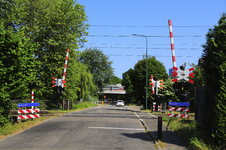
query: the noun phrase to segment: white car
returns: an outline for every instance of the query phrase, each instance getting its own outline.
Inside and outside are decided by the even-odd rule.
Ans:
[[[124,101],[122,100],[118,100],[116,104],[116,107],[121,106],[125,107],[124,106]]]

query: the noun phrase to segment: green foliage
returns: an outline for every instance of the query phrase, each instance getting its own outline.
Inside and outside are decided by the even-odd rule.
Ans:
[[[203,45],[204,50],[202,56],[204,63],[202,64],[205,82],[207,86],[211,92],[210,95],[210,99],[213,103],[213,108],[210,108],[212,114],[213,114],[212,118],[215,118],[211,121],[213,122],[213,126],[215,130],[214,136],[219,145],[223,145],[225,149],[226,147],[225,143],[226,139],[226,117],[225,119],[226,113],[226,100],[225,102],[226,94],[226,82],[225,78],[226,64],[226,35],[225,37],[226,31],[226,15],[224,14],[223,14],[218,23],[220,25],[214,26],[214,29],[210,29],[207,35],[206,34],[207,41],[205,45]]]
[[[101,90],[102,90],[103,85],[110,82],[111,77],[112,79],[113,73],[113,68],[111,67],[112,61],[109,61],[109,59],[102,51],[95,48],[90,48],[85,50],[81,53],[80,60],[83,64],[84,64],[88,66],[88,69],[93,76],[93,81],[100,91]]]
[[[28,88],[28,84],[35,81],[37,85],[34,96],[35,100],[52,100],[53,91],[52,88],[52,77],[58,78],[62,78],[64,67],[67,48],[70,49],[69,53],[67,70],[66,75],[66,90],[61,98],[68,99],[75,101],[80,97],[85,98],[88,96],[88,88],[91,95],[97,90],[92,81],[93,77],[86,66],[79,61],[79,56],[77,49],[86,41],[84,37],[88,34],[87,30],[89,25],[83,22],[87,21],[87,17],[83,6],[73,0],[15,0],[15,7],[7,7],[8,10],[3,13],[4,17],[0,18],[1,25],[0,26],[0,57],[1,55],[0,66],[1,85],[0,92],[0,124],[4,124],[7,120],[8,112],[10,108],[9,100],[22,99],[30,99],[31,92]],[[48,103],[48,106],[53,106],[53,103]],[[8,0],[4,0],[5,3]]]
[[[82,109],[91,107],[96,106],[98,105],[96,104],[95,104],[92,102],[82,102],[77,104],[73,107],[71,108],[76,109]]]
[[[121,79],[116,76],[112,76],[110,79],[109,85],[110,84],[121,84]]]
[[[175,94],[175,90],[173,88],[174,81],[173,83],[171,78],[169,78],[167,79],[163,82],[163,89],[159,89],[159,95],[163,96],[162,97],[163,102],[166,102],[168,104],[169,101],[175,102],[179,102],[179,100],[177,96]]]
[[[23,38],[24,34],[22,29],[17,32],[13,32],[13,28],[9,28],[6,31],[3,27],[3,22],[0,22],[0,59],[1,57],[0,64],[0,74],[1,78],[0,83],[1,87],[0,88],[0,125],[5,124],[11,107],[9,100],[12,99],[21,99],[30,97],[31,92],[28,88],[28,83],[31,83],[35,78],[36,67],[40,64],[35,61],[35,57],[33,55],[35,48],[38,44],[32,43],[27,38]]]
[[[9,25],[13,26],[15,30],[23,29],[26,37],[31,39],[30,42],[35,43],[37,42],[41,44],[37,46],[36,45],[36,49],[33,53],[37,59],[37,61],[41,63],[41,68],[37,69],[39,79],[37,81],[37,90],[35,98],[42,99],[52,99],[52,89],[51,84],[52,80],[51,77],[62,78],[64,68],[65,58],[67,48],[70,48],[68,63],[67,74],[71,70],[75,71],[75,70],[80,68],[74,68],[79,65],[74,64],[80,62],[76,61],[79,54],[73,49],[78,49],[81,44],[86,41],[84,35],[89,34],[86,30],[89,25],[84,23],[87,19],[84,9],[84,7],[77,3],[73,0],[35,0],[37,1],[29,0],[16,0],[17,4],[15,8],[11,10],[11,12],[8,16],[7,20],[5,20],[5,26]],[[70,83],[68,82],[75,81],[79,75],[72,72],[71,76],[66,74],[67,82],[68,87],[74,87],[68,91],[64,92],[64,98],[71,98],[72,92],[76,93],[80,89],[77,87],[75,87],[76,83]],[[69,65],[71,63],[74,65]]]
[[[194,78],[190,80],[193,80],[194,82],[195,83],[191,84],[191,89],[189,91],[191,95],[191,103],[190,101],[191,105],[190,108],[193,113],[194,109],[194,96],[195,96],[194,92],[195,86],[196,88],[201,87],[205,85],[203,73],[203,67],[202,69],[201,64],[197,65],[193,64],[188,64],[194,68],[193,74],[194,72]]]
[[[134,95],[135,93],[133,92],[134,88],[132,81],[136,80],[135,79],[134,77],[135,73],[134,75],[134,71],[131,67],[127,72],[123,73],[122,85],[124,86],[124,90],[126,91],[125,101],[129,102],[130,103],[137,103],[137,101],[135,99],[135,95]]]
[[[134,97],[135,100],[136,98],[136,103],[140,101],[140,103],[144,105],[145,108],[146,102],[146,97],[145,99],[146,91],[146,59],[141,59],[136,65],[135,63],[134,69],[131,69],[124,73],[123,76],[122,83],[125,87],[126,93],[128,89],[129,98],[130,97]],[[163,79],[165,79],[164,80],[168,78],[165,67],[164,67],[163,63],[159,62],[154,56],[148,58],[148,87],[149,89],[149,79],[151,79],[151,75],[155,76],[153,77],[155,78],[153,79],[158,78],[158,80]],[[149,107],[153,100],[152,95],[152,90],[150,90],[148,89],[148,107]]]
[[[0,16],[3,16],[3,13],[7,11],[9,11],[10,7],[14,5],[15,5],[15,0],[0,0]]]

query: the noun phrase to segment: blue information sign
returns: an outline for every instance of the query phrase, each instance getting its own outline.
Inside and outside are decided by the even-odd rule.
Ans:
[[[169,102],[169,106],[190,106],[190,103],[188,102]]]
[[[39,102],[35,102],[37,103],[20,103],[19,102],[18,107],[28,107],[35,106],[39,106]]]
[[[172,78],[173,70],[173,68],[170,68],[169,71],[169,77]]]

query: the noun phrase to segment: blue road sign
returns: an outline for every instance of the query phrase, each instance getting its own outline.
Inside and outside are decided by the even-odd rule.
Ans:
[[[169,102],[169,106],[190,106],[190,103],[188,102]]]
[[[173,70],[173,68],[170,68],[169,71],[169,77],[172,78]]]
[[[39,106],[39,102],[35,103],[20,103],[19,102],[18,107],[28,107],[35,106]]]

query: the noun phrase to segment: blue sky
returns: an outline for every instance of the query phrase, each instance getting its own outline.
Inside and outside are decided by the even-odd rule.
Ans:
[[[85,6],[85,11],[88,17],[88,23],[90,24],[89,33],[90,36],[87,37],[88,42],[84,44],[84,48],[79,49],[82,51],[86,48],[94,47],[99,49],[113,61],[112,67],[114,68],[115,77],[116,76],[122,79],[122,74],[131,68],[133,69],[135,64],[142,59],[144,54],[146,54],[146,41],[144,37],[135,37],[130,34],[140,34],[153,37],[148,37],[148,55],[154,55],[158,61],[162,62],[166,69],[167,73],[173,65],[170,43],[168,20],[171,19],[172,24],[175,48],[176,62],[177,67],[185,63],[192,63],[197,64],[198,60],[201,56],[203,51],[202,44],[205,44],[206,40],[205,36],[208,32],[209,28],[213,28],[213,26],[218,24],[219,19],[224,12],[226,12],[226,0],[147,0],[77,0],[78,3]],[[188,64],[185,69],[189,69]],[[184,36],[182,37],[176,37],[178,36]]]

